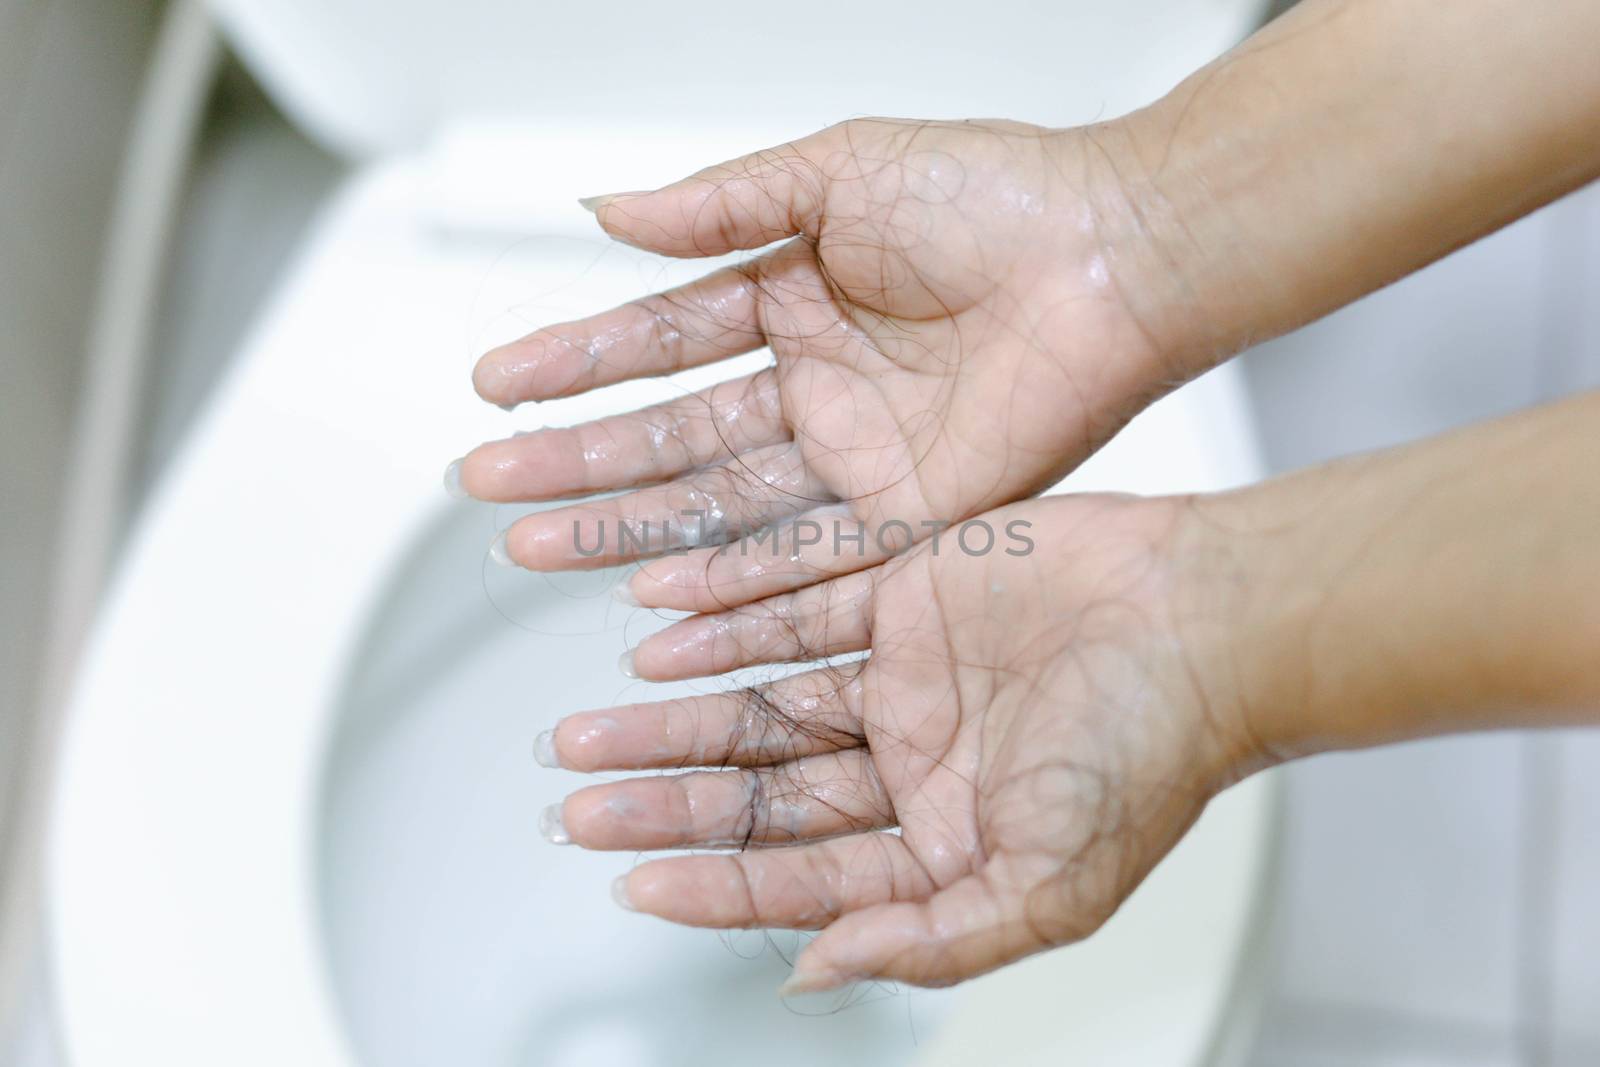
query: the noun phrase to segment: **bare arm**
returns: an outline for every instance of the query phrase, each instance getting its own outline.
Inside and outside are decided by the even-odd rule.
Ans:
[[[1224,687],[1236,690],[1245,745],[1269,761],[1331,748],[1363,747],[1417,736],[1464,730],[1600,722],[1600,391],[1403,448],[1320,467],[1232,494],[1195,500],[1197,527],[1229,566],[1205,579],[1243,592],[1228,608],[1234,674]]]
[[[1096,139],[1122,179],[1123,207],[1108,210],[1106,227],[1119,256],[1123,294],[1159,345],[1196,372],[1247,345],[1313,320],[1600,176],[1600,6],[1589,0],[1473,0],[1444,4],[1412,0],[1307,0],[1148,108],[1096,130]]]

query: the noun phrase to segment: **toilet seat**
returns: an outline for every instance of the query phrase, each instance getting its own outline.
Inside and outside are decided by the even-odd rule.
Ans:
[[[406,153],[401,140],[336,132],[379,128],[329,108],[306,122],[337,142],[384,153],[354,175],[328,209],[137,523],[88,648],[63,741],[48,868],[54,972],[68,1059],[78,1067],[357,1064],[337,1016],[317,931],[314,849],[317,781],[348,664],[397,564],[423,527],[445,507],[438,481],[442,462],[471,444],[549,419],[567,422],[674,394],[675,388],[645,381],[508,417],[471,399],[467,371],[491,333],[509,333],[518,323],[490,316],[469,325],[461,309],[508,306],[520,275],[492,278],[512,239],[462,235],[485,223],[451,213],[500,200],[542,205],[518,229],[538,233],[557,281],[582,275],[571,287],[546,292],[539,309],[595,307],[650,283],[593,266],[603,250],[569,194],[589,173],[602,189],[628,170],[628,139],[574,125],[531,130],[460,115],[430,132],[432,151]],[[1231,438],[1216,429],[1243,418],[1238,380],[1224,369],[1189,400],[1169,401],[1140,421],[1154,428],[1073,481],[1095,486],[1098,470],[1120,489],[1204,488],[1252,478],[1259,470],[1246,432]],[[1262,868],[1269,813],[1264,787],[1251,783],[1227,797],[1233,828],[1204,854],[1229,856],[1237,877],[1221,886],[1200,959],[1216,979],[1187,1009],[1201,1028],[1213,1024],[1240,956]],[[650,162],[666,176],[771,140],[766,128],[722,127],[704,139],[666,138]],[[271,53],[247,27],[273,9],[286,13],[274,39],[293,39],[296,19],[316,29],[318,11],[357,10],[362,4],[246,4],[217,4],[247,56]],[[555,142],[579,164],[520,184],[516,197],[491,187],[506,170],[477,164],[516,145],[548,153]],[[1128,484],[1141,448],[1174,432],[1194,440],[1200,422],[1218,447],[1165,458],[1160,484]],[[313,112],[319,95],[280,71],[268,79]],[[1239,34],[1256,4],[1236,4],[1212,35]],[[703,381],[733,372],[708,367]]]

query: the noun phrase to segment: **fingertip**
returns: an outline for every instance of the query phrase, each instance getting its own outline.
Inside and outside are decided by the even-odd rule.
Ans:
[[[494,347],[482,355],[474,366],[472,374],[473,388],[480,398],[510,412],[523,403],[552,399],[565,395],[574,385],[583,365],[583,353],[579,352],[575,361],[570,341],[553,332],[554,327],[544,327],[527,335]]]
[[[642,563],[628,581],[630,590],[644,606],[657,609],[701,612],[709,609],[707,599],[702,593],[704,584],[697,573],[690,571],[684,557],[672,556]],[[720,605],[709,605],[713,610]]]
[[[650,194],[654,190],[633,190],[629,191],[577,198],[577,202],[587,211],[598,216],[601,210],[616,201],[621,199],[642,197]]]
[[[496,561],[541,573],[579,569],[592,569],[597,564],[574,550],[577,536],[572,527],[564,527],[563,516],[569,514],[563,508],[529,514],[517,519],[504,531],[499,543],[505,558]]]
[[[623,576],[611,589],[611,597],[618,603],[630,607],[638,607],[642,606],[641,600],[634,592],[631,585],[632,572]]]
[[[631,663],[640,678],[661,682],[723,674],[741,667],[782,661],[783,657],[770,655],[761,630],[751,627],[752,618],[741,609],[691,615],[643,639],[635,648]]]
[[[515,472],[504,457],[500,442],[491,441],[479,444],[449,465],[443,475],[445,491],[453,498],[491,502],[513,500],[516,496],[508,494],[508,483]]]
[[[596,835],[597,817],[603,813],[604,804],[599,794],[605,790],[606,786],[588,786],[569,794],[564,801],[548,810],[558,810],[561,817],[561,831],[565,839],[559,843],[574,843],[585,849],[595,848],[599,842]]]
[[[624,656],[623,667],[630,677],[660,682],[680,680],[704,673],[703,666],[709,655],[706,645],[717,625],[708,621],[709,616],[690,616],[646,637]]]
[[[861,980],[861,976],[842,970],[827,959],[819,945],[825,947],[827,943],[826,935],[820,935],[801,951],[795,960],[791,973],[778,988],[777,995],[786,1000],[801,998],[802,1004],[813,1000],[823,994],[830,994],[837,998],[841,991]]]
[[[684,673],[684,650],[673,645],[674,632],[683,624],[679,623],[646,638],[633,648],[624,653],[619,662],[619,669],[628,678],[659,682],[679,680],[693,675]]]
[[[777,988],[777,996],[788,1002],[790,1007],[816,1007],[827,1010],[838,1007],[840,1001],[848,999],[853,981],[842,976],[826,973],[802,974],[797,963],[796,970]]]
[[[633,778],[587,786],[569,794],[563,804],[564,831],[570,841],[587,850],[614,851],[667,847],[680,836],[663,804],[660,778]]]
[[[599,712],[577,712],[562,719],[550,730],[546,754],[557,762],[547,765],[573,771],[590,773],[617,768],[617,758],[613,751],[620,728],[616,716],[617,708]]]
[[[670,909],[663,909],[661,905],[665,901],[669,906],[678,896],[682,886],[673,886],[671,878],[671,859],[639,863],[614,883],[614,891],[620,883],[628,902],[625,906],[632,911],[671,918]]]
[[[578,203],[596,217],[598,223],[608,236],[620,242],[645,251],[660,251],[638,235],[630,231],[626,224],[629,218],[626,212],[617,210],[623,202],[636,201],[652,194],[655,190],[641,190],[578,198]]]
[[[748,598],[733,600],[721,596],[706,583],[706,567],[695,562],[687,562],[706,550],[697,550],[689,556],[670,556],[646,561],[638,565],[625,582],[628,592],[634,598],[626,603],[658,611],[681,612],[700,614],[721,612],[748,602]]]
[[[519,471],[516,453],[506,441],[488,441],[478,445],[450,465],[445,474],[446,491],[453,497],[470,498],[482,501],[506,502],[518,499],[516,483]]]
[[[521,368],[509,357],[508,350],[512,345],[499,345],[483,354],[474,365],[471,378],[474,390],[480,398],[505,410],[513,410],[521,400],[516,390]]]
[[[612,239],[639,250],[675,258],[702,258],[740,249],[760,247],[793,233],[756,224],[750,213],[730,206],[728,189],[741,180],[722,175],[709,179],[705,170],[653,190],[638,191],[580,198],[579,203],[594,214],[601,228]],[[736,225],[731,227],[725,216],[736,210]],[[708,211],[714,212],[720,220],[713,222],[706,217]]]

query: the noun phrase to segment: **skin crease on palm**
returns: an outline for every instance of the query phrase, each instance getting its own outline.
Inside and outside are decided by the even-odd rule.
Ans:
[[[560,500],[619,490],[622,495],[522,518],[505,533],[510,559],[536,571],[623,563],[623,551],[581,556],[600,523],[711,519],[676,535],[691,551],[646,559],[628,588],[641,605],[701,612],[644,641],[632,657],[641,678],[665,680],[869,651],[751,691],[571,715],[541,745],[546,757],[576,770],[716,768],[591,786],[546,818],[579,846],[624,850],[712,846],[732,851],[648,861],[618,883],[625,904],[684,924],[819,929],[786,988],[813,991],[868,977],[944,985],[1093,932],[1189,826],[1216,790],[1278,758],[1454,729],[1555,722],[1600,704],[1592,533],[1600,508],[1575,438],[1599,449],[1600,399],[1465,438],[1217,498],[1026,497],[1055,482],[1152,399],[1245,345],[1313,320],[1600,175],[1599,7],[1590,0],[1547,0],[1536,18],[1514,0],[1306,0],[1147,109],[1100,126],[1058,131],[1004,122],[854,121],[652,191],[597,198],[590,205],[610,236],[670,257],[766,250],[684,288],[530,335],[485,355],[473,375],[478,393],[503,407],[567,395],[771,347],[771,368],[659,408],[479,446],[452,469],[467,494],[489,501]],[[993,528],[1026,520],[1035,552],[973,556],[932,542],[834,554],[830,540],[777,553],[712,544],[803,519],[925,528],[983,513]]]

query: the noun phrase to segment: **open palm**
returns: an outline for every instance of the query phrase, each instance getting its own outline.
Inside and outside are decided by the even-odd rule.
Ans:
[[[751,260],[581,321],[548,327],[485,355],[474,373],[478,392],[499,405],[573,395],[625,379],[659,375],[769,346],[775,362],[756,374],[650,409],[480,446],[455,471],[466,491],[485,500],[550,500],[620,490],[619,496],[523,518],[506,533],[510,559],[537,571],[599,566],[688,547],[649,562],[630,584],[634,598],[654,606],[703,611],[736,604],[876,564],[939,528],[1038,491],[1068,472],[1161,389],[1176,383],[1124,308],[1098,224],[1116,197],[1116,182],[1089,129],[1050,131],[1017,123],[860,120],[706,171],[656,192],[603,197],[593,204],[603,228],[620,240],[670,256],[710,256],[791,239]],[[713,546],[759,530],[782,550],[718,553]],[[650,536],[624,540],[618,523]]]
[[[1181,502],[1058,496],[1001,510],[983,519],[999,535],[993,551],[971,556],[952,543],[927,543],[883,566],[724,612],[689,618],[644,641],[634,654],[640,676],[660,681],[869,650],[868,658],[830,664],[749,689],[572,715],[541,739],[541,759],[575,769],[717,768],[591,785],[545,814],[548,835],[591,848],[627,850],[719,846],[737,851],[660,859],[635,868],[619,885],[619,898],[632,907],[683,923],[719,927],[826,928],[799,960],[791,988],[814,989],[877,976],[943,985],[1089,934],[1104,921],[1243,765],[1225,700],[1206,680],[1227,676],[1204,631],[1207,606],[1190,600],[1172,562],[1183,524]]]

